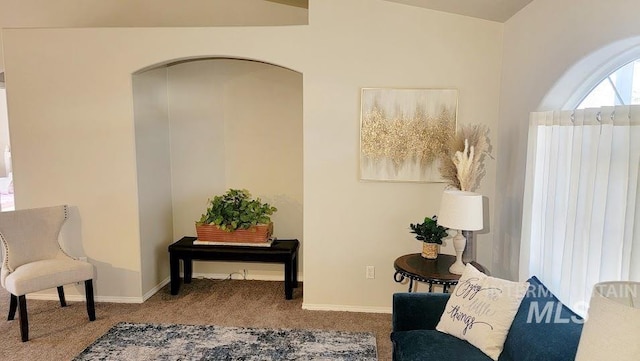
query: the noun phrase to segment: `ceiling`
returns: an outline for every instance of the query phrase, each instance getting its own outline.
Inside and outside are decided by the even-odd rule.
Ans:
[[[385,0],[387,1],[452,13],[494,21],[501,22],[505,22],[516,13],[533,0]]]
[[[308,0],[267,0],[267,1],[288,5],[308,9]]]
[[[533,0],[385,0],[392,2],[430,9],[440,11],[500,22],[506,21],[532,1]],[[308,9],[308,0],[266,0],[269,1]]]

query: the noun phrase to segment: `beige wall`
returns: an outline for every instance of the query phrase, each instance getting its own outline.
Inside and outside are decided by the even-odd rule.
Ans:
[[[179,27],[225,26],[285,25],[307,24],[307,10],[301,7],[291,6],[263,0],[128,0],[125,5],[119,1],[85,0],[60,0],[53,2],[38,0],[0,0],[0,24],[5,28],[38,27]]]
[[[4,65],[4,52],[2,44],[3,42],[3,38],[2,31],[0,31],[0,72],[3,73],[5,68]]]
[[[135,136],[135,146],[140,232],[142,293],[147,297],[153,294],[169,275],[167,247],[173,240],[172,183],[170,128],[167,85],[167,69],[161,66],[159,69],[151,70],[133,76],[133,89]]]
[[[264,0],[130,0],[125,2],[119,1],[87,0],[58,0],[54,2],[37,0],[0,0],[0,29],[9,28],[44,28],[95,27],[195,27],[218,26],[299,25],[308,24],[308,9]],[[4,71],[2,36],[0,32],[0,72]]]
[[[299,25],[308,23],[308,9],[301,7],[284,5],[288,2],[281,3],[263,0],[140,0],[118,1],[86,0],[59,0],[54,2],[37,0],[0,0],[0,73],[4,72],[3,39],[1,29],[12,28],[36,28],[109,27],[191,27],[218,26]],[[7,120],[0,114],[0,155],[8,141]],[[0,175],[4,174],[4,159],[0,156]],[[303,3],[294,0],[294,4]]]
[[[11,73],[15,81],[7,86],[17,208],[67,203],[78,209],[78,239],[82,239],[82,253],[74,256],[87,256],[97,267],[97,295],[120,299],[139,298],[141,294],[140,277],[140,240],[131,76],[131,70],[111,77],[104,71],[112,65],[123,66],[109,56],[112,52],[98,52],[83,61],[70,60],[67,56],[40,55],[56,53],[63,47],[66,54],[78,52],[73,44],[62,40],[59,44],[38,44],[41,54],[33,54],[25,44],[37,40],[33,38],[24,42],[5,42],[5,49],[12,48],[17,51],[5,51],[7,73]],[[91,43],[90,37],[81,36],[77,41]],[[39,80],[33,83],[28,79],[35,74]],[[11,54],[22,60],[14,64]],[[115,93],[104,91],[111,88]]]
[[[640,3],[635,1],[565,0],[535,0],[505,24],[502,84],[500,100],[500,120],[497,129],[498,144],[497,151],[498,167],[496,176],[498,192],[496,199],[496,230],[494,244],[493,271],[496,275],[513,279],[518,279],[523,188],[524,184],[529,111],[563,107],[575,92],[586,92],[602,78],[593,79],[592,74],[607,75],[600,72],[599,67],[616,66],[609,61],[640,45],[637,13],[640,13]],[[608,19],[605,26],[593,26],[602,19]],[[520,277],[525,279],[531,275],[521,273]]]
[[[497,120],[502,37],[502,24],[374,0],[311,1],[309,26],[230,28],[152,29],[21,29],[4,31],[5,65],[11,75],[9,104],[11,121],[15,122],[14,157],[17,193],[22,188],[26,197],[18,200],[19,208],[63,201],[78,205],[82,219],[83,246],[87,254],[99,267],[98,297],[140,297],[140,290],[121,288],[130,273],[140,278],[139,214],[131,74],[139,69],[174,59],[204,56],[238,57],[269,62],[300,72],[303,77],[304,308],[389,311],[392,292],[406,290],[406,286],[393,283],[393,260],[401,254],[420,251],[420,244],[408,233],[408,224],[437,212],[443,184],[360,182],[358,178],[359,101],[361,87],[430,88],[450,87],[459,89],[459,124],[486,123],[495,135]],[[478,256],[481,263],[492,264],[492,219],[490,215],[485,233],[478,236]],[[487,160],[488,170],[479,192],[488,197],[491,216],[495,191],[495,161]],[[365,279],[365,266],[376,266],[376,279]]]
[[[305,82],[305,269],[305,307],[334,309],[338,304],[344,309],[388,310],[393,291],[406,291],[407,286],[393,283],[393,260],[402,254],[419,252],[421,245],[408,231],[408,224],[437,213],[443,184],[427,184],[363,182],[358,180],[359,95],[361,87],[430,88],[457,88],[459,92],[458,124],[485,123],[493,130],[497,120],[502,24],[425,10],[384,2],[360,1],[340,2],[343,11],[336,12],[337,1],[315,1],[310,4],[310,53],[304,70]],[[481,263],[491,264],[491,217],[488,218],[486,232],[478,237],[478,256]],[[486,176],[479,191],[488,197],[491,208],[494,194],[494,161],[488,160]],[[376,267],[376,279],[365,279],[365,268],[368,264]]]

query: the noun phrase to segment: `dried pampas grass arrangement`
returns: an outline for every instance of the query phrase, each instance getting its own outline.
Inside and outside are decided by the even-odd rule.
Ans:
[[[485,156],[490,156],[490,145],[488,135],[489,128],[484,125],[464,125],[451,140],[448,150],[441,158],[440,172],[443,179],[447,182],[450,187],[465,191],[474,191],[479,187],[480,181],[485,174],[484,161]]]

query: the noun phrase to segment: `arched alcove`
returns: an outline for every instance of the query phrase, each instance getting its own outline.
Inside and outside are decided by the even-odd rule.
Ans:
[[[279,208],[273,219],[275,224],[274,235],[279,238],[302,238],[302,74],[276,65],[252,60],[221,58],[200,58],[175,60],[141,70],[133,75],[135,128],[143,292],[147,294],[168,278],[167,245],[183,236],[195,235],[194,221],[205,211],[207,199],[230,188],[244,188]],[[278,265],[203,263],[194,265],[194,274],[223,279],[240,270],[247,270],[248,278],[265,279],[282,279],[282,269]]]

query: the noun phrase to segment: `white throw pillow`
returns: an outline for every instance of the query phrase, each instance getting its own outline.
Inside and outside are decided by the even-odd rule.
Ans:
[[[463,273],[449,300],[438,324],[435,329],[467,341],[479,349],[494,360],[497,360],[502,350],[509,330],[522,300],[528,289],[529,284],[525,282],[514,282],[488,276],[482,273],[470,264],[467,264]]]

